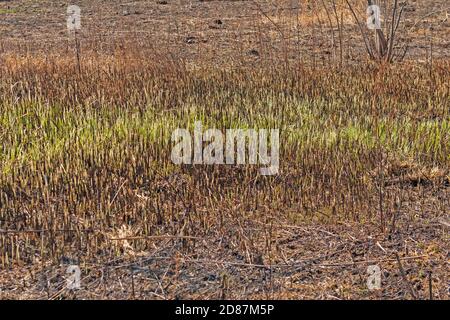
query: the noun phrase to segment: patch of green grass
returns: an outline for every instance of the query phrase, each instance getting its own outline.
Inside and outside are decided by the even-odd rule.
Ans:
[[[1,9],[0,7],[0,14],[14,14],[19,12],[18,9]]]

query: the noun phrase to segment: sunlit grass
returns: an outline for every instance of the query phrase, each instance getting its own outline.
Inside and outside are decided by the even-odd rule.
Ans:
[[[278,212],[292,213],[292,207],[300,214],[319,210],[345,214],[338,219],[352,217],[363,211],[369,220],[374,207],[370,201],[378,190],[374,172],[384,172],[382,167],[397,159],[408,159],[423,166],[445,169],[450,165],[450,146],[448,64],[436,65],[431,79],[428,71],[407,65],[392,67],[377,78],[377,68],[370,66],[357,66],[337,72],[299,67],[287,72],[263,66],[255,69],[215,70],[180,70],[170,62],[157,64],[150,61],[92,58],[84,61],[81,76],[72,60],[63,58],[22,60],[8,57],[0,68],[0,117],[2,144],[0,151],[0,219],[11,222],[19,211],[34,212],[32,220],[20,227],[54,229],[75,228],[68,216],[89,217],[88,223],[80,229],[92,227],[105,231],[130,221],[139,226],[140,233],[147,235],[167,227],[174,233],[183,226],[173,226],[169,221],[174,213],[201,207],[209,210],[228,201],[254,208],[261,198]],[[225,130],[231,128],[279,128],[281,133],[281,172],[278,178],[259,178],[251,166],[174,166],[170,159],[172,131],[177,128],[192,129],[195,121],[202,121],[204,127]],[[48,238],[44,240],[27,235],[29,241],[44,248],[44,255],[57,256],[65,249],[65,243],[55,249]],[[5,242],[8,249],[2,251],[3,264],[12,259],[12,244]],[[94,246],[104,247],[105,240],[99,236]],[[181,181],[168,184],[163,180],[174,177]],[[212,226],[219,217],[213,215],[207,225]],[[23,246],[21,255],[29,254]],[[78,234],[73,241],[82,241]],[[135,242],[144,248],[148,244]]]

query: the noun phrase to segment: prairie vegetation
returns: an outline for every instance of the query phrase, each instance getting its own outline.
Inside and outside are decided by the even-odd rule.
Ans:
[[[444,299],[448,298],[448,224],[450,172],[450,61],[444,57],[428,56],[422,64],[410,59],[391,64],[371,61],[352,62],[340,55],[339,28],[334,31],[330,60],[315,59],[292,61],[292,47],[277,47],[281,63],[274,64],[260,56],[262,49],[249,54],[259,59],[219,65],[189,61],[155,48],[139,47],[135,38],[100,51],[95,42],[80,48],[71,40],[66,50],[60,48],[53,53],[4,47],[0,59],[0,270],[0,298],[120,298],[159,299],[190,298],[312,298],[335,299],[360,298],[429,298]],[[174,165],[171,160],[171,133],[177,128],[191,128],[198,119],[209,128],[280,128],[280,174],[262,177],[254,165]],[[82,267],[82,290],[65,290],[65,268],[72,263]],[[383,271],[383,289],[369,292],[366,285],[367,265],[379,264]],[[349,24],[353,22],[351,13],[345,10]],[[348,21],[337,14],[337,24]]]

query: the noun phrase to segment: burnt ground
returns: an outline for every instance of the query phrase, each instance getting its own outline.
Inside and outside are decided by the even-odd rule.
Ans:
[[[124,254],[119,257],[101,258],[102,254],[97,255],[97,261],[87,257],[65,257],[59,261],[37,261],[32,265],[17,265],[0,275],[1,299],[211,299],[426,299],[430,299],[430,285],[432,299],[448,299],[448,228],[449,186],[402,186],[405,197],[382,233],[377,222],[353,223],[344,220],[323,222],[311,221],[289,226],[290,219],[284,214],[273,214],[277,219],[267,219],[267,224],[251,219],[244,219],[237,225],[233,219],[226,220],[223,230],[213,230],[194,239],[155,238],[152,252],[137,252],[131,249],[128,241],[120,241]],[[70,264],[81,265],[81,288],[75,291],[66,289],[66,270]],[[368,268],[371,264],[379,266],[381,271],[381,290],[367,290]],[[391,186],[385,192],[397,192],[398,186]],[[230,215],[235,212],[230,208]]]
[[[0,299],[69,299],[73,298],[110,299],[132,298],[147,299],[201,298],[208,299],[249,298],[302,299],[312,298],[329,299],[390,299],[429,298],[430,280],[434,299],[449,299],[448,266],[449,191],[448,182],[444,185],[435,186],[411,185],[390,187],[400,189],[409,196],[382,233],[376,222],[352,223],[344,220],[329,222],[310,221],[295,225],[283,214],[275,221],[268,222],[270,228],[250,219],[243,221],[239,228],[230,221],[228,234],[214,230],[195,239],[154,239],[154,252],[126,251],[126,255],[117,259],[84,259],[80,265],[82,274],[81,289],[76,291],[65,290],[66,266],[80,263],[69,256],[61,261],[37,261],[32,265],[17,265],[0,273]],[[79,36],[83,47],[109,48],[131,38],[139,46],[154,48],[193,62],[217,63],[261,59],[276,59],[283,55],[286,46],[290,59],[331,60],[333,55],[324,13],[319,11],[315,16],[312,6],[300,5],[294,1],[258,1],[264,13],[251,1],[113,1],[84,0],[75,2],[82,8],[82,30]],[[19,52],[38,50],[49,52],[60,50],[72,45],[66,29],[66,1],[12,1],[0,1],[0,51]],[[449,5],[446,0],[409,1],[404,28],[412,31],[401,36],[411,40],[410,60],[427,61],[432,47],[434,57],[448,58],[450,51]],[[346,62],[364,58],[362,43],[353,20],[349,16],[344,18],[346,31],[343,40],[343,52]],[[379,265],[382,271],[382,290],[371,291],[366,287],[368,265]],[[252,243],[242,248],[243,239],[252,239]],[[316,25],[320,19],[324,27]]]

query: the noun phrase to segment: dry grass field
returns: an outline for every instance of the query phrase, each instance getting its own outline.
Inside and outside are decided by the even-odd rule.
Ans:
[[[445,0],[406,1],[397,9],[398,27],[390,27],[388,15],[382,23],[387,46],[381,58],[369,58],[364,40],[375,39],[373,30],[365,31],[365,2],[339,0],[243,1],[80,1],[82,28],[75,34],[67,32],[67,1],[0,1],[0,299],[449,299],[450,129],[450,7]],[[200,120],[205,128],[280,129],[280,165],[278,175],[263,176],[256,165],[176,164],[171,160],[172,134],[176,128],[191,128]],[[67,268],[73,264],[81,269],[80,289],[67,288]],[[368,288],[368,266],[380,266],[381,287],[375,290]],[[391,13],[395,1],[379,1]]]

